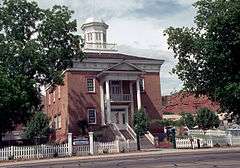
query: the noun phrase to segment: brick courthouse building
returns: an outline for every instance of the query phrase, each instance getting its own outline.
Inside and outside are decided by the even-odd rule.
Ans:
[[[115,44],[107,43],[107,33],[108,25],[101,20],[93,18],[89,18],[81,27],[84,33],[85,42],[84,51],[87,57],[82,61],[74,61],[73,68],[65,70],[64,75],[64,86],[57,86],[53,92],[49,86],[46,90],[45,105],[45,110],[50,117],[55,129],[55,137],[57,142],[65,141],[68,132],[72,132],[74,136],[78,136],[80,129],[78,125],[79,121],[86,120],[92,129],[106,125],[114,125],[116,130],[126,130],[133,125],[133,113],[143,107],[150,119],[160,119],[162,115],[161,112],[161,100],[160,77],[160,68],[164,61],[155,59],[144,58],[118,53]]]

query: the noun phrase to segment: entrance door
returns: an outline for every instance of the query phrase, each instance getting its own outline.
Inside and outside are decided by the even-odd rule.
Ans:
[[[121,129],[125,129],[126,127],[127,122],[128,124],[127,109],[128,108],[112,108],[111,113],[111,121],[112,123],[116,123],[120,130]]]

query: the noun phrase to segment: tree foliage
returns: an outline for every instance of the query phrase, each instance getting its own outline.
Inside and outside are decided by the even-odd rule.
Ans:
[[[201,108],[203,109],[199,109],[197,113],[196,120],[196,124],[197,122],[198,127],[205,130],[215,128],[213,127],[218,128],[220,123],[219,117],[213,112],[206,108]]]
[[[181,118],[177,120],[168,119],[154,120],[151,121],[151,124],[157,124],[158,127],[180,127],[184,125],[184,120],[183,122],[182,118]]]
[[[181,114],[184,125],[185,125],[189,128],[187,129],[193,129],[196,124],[194,116],[190,113],[185,113]]]
[[[171,27],[166,30],[164,34],[168,36],[168,42],[169,48],[173,49],[176,58],[178,58],[178,63],[174,69],[173,72],[177,74],[182,81],[184,82],[185,90],[209,96],[213,100],[215,100],[220,103],[222,109],[231,112],[235,115],[239,116],[240,108],[240,59],[239,55],[240,47],[240,0],[200,0],[194,4],[197,12],[194,22],[196,25],[191,28],[186,27],[180,28],[175,28]]]
[[[40,100],[40,87],[47,84],[63,84],[63,80],[62,72],[67,68],[72,67],[73,59],[82,59],[83,55],[80,46],[81,40],[80,36],[74,34],[77,30],[77,25],[76,20],[70,19],[73,12],[64,6],[55,6],[50,9],[43,9],[39,8],[36,2],[32,2],[25,0],[4,0],[2,5],[0,5],[0,87],[1,91],[0,96],[0,133],[10,130],[16,125],[20,123],[24,123],[34,111],[38,111],[41,109]]]
[[[149,128],[150,123],[148,118],[145,113],[143,109],[142,109],[138,110],[138,111],[134,113],[134,123],[133,121],[134,129],[135,133],[136,131],[137,137],[137,147],[139,151],[140,149],[140,136],[144,135]]]
[[[48,137],[48,136],[50,132],[49,121],[49,117],[48,119],[47,115],[42,112],[36,112],[31,121],[27,124],[27,128],[25,132],[25,137],[28,139],[33,140],[37,138],[43,138]]]
[[[136,133],[140,135],[144,135],[148,129],[149,127],[149,120],[143,109],[140,109],[140,110],[134,113],[134,129]]]

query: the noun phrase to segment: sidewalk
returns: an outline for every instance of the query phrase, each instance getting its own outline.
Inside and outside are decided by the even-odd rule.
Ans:
[[[109,160],[119,158],[125,158],[130,157],[132,156],[141,158],[142,157],[148,155],[157,155],[161,154],[168,155],[190,154],[194,153],[195,154],[207,153],[220,152],[240,152],[240,147],[235,147],[237,148],[218,148],[198,149],[194,149],[196,150],[188,149],[156,149],[140,151],[138,152],[126,153],[108,154],[104,155],[84,156],[78,156],[62,158],[46,159],[35,160],[21,161],[14,161],[4,162],[0,163],[0,167],[11,166],[21,165],[28,164],[41,163],[52,162],[52,163],[56,162],[73,161],[77,160],[79,161],[84,160],[82,161],[95,160]]]

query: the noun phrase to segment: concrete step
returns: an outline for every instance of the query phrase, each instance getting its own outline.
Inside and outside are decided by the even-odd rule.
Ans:
[[[141,135],[140,140],[141,149],[151,149],[156,147],[144,136],[142,136]]]
[[[128,130],[120,130],[120,131],[127,141],[128,140],[134,140],[134,139],[131,134],[130,134]]]

